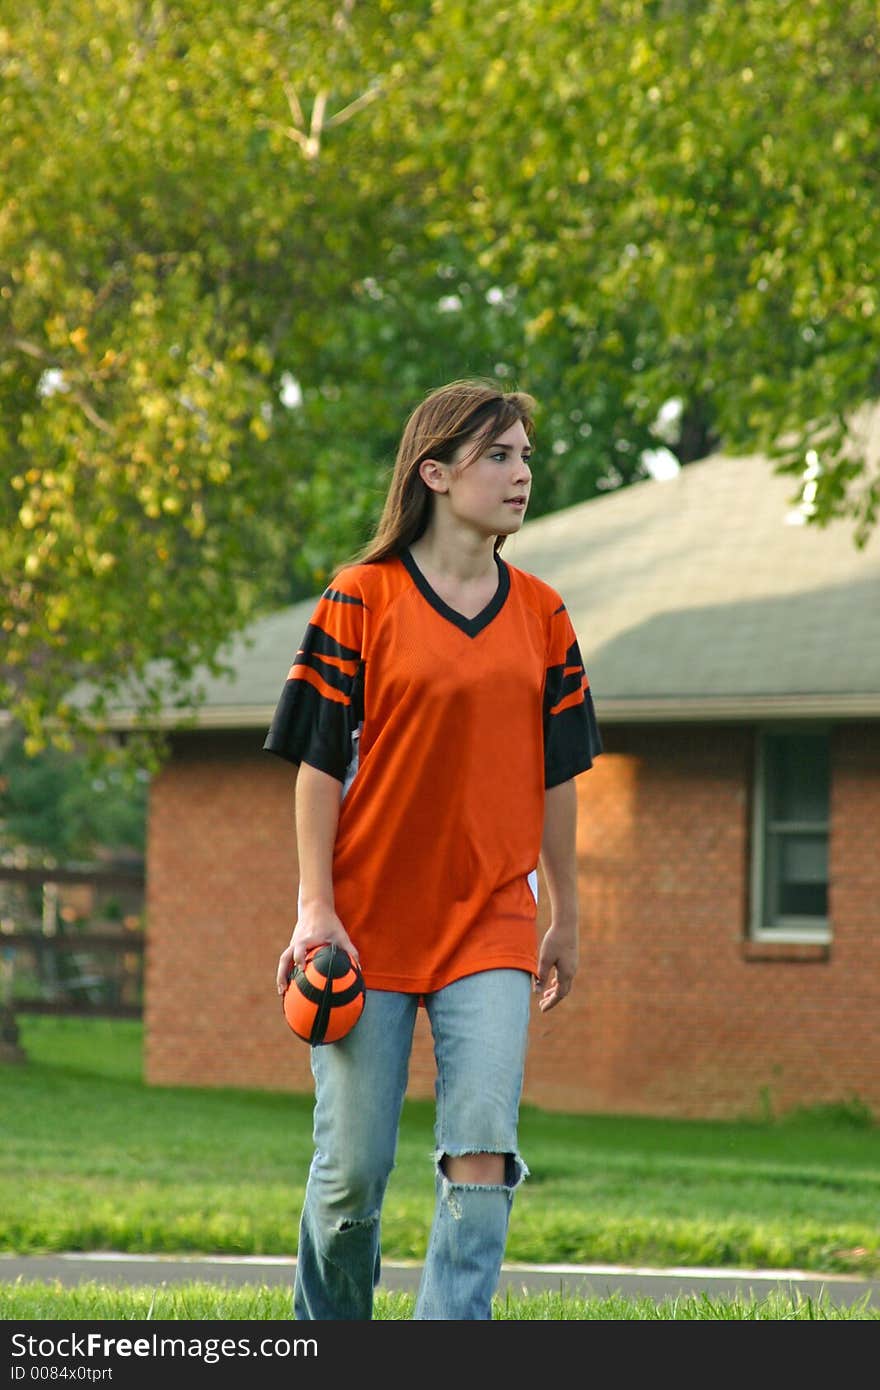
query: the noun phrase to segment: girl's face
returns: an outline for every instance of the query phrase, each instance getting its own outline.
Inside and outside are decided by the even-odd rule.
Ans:
[[[458,449],[451,462],[443,467],[445,488],[437,489],[445,493],[450,516],[477,529],[486,537],[512,534],[521,529],[529,499],[531,483],[529,462],[532,447],[522,421],[518,421],[490,439],[477,456],[473,458],[473,442],[467,442]]]

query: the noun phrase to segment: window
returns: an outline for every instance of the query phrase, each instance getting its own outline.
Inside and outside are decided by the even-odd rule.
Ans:
[[[828,867],[830,780],[829,740],[826,731],[766,731],[759,734],[753,833],[752,938],[785,941],[827,941],[830,935],[828,909]]]

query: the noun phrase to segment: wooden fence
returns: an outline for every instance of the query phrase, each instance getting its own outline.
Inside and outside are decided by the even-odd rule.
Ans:
[[[143,1009],[144,937],[143,910],[143,868],[93,866],[54,868],[0,866],[0,1005],[16,1013],[48,1013],[140,1017]]]

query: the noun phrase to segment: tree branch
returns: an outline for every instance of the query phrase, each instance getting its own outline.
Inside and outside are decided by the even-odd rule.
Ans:
[[[79,389],[74,386],[65,378],[65,391],[80,408],[85,416],[93,425],[104,433],[111,435],[115,432],[113,426],[99,414]],[[11,342],[12,347],[21,352],[51,367],[51,360],[46,352],[37,345],[25,340],[15,338]],[[63,374],[63,368],[58,367],[57,369]]]
[[[355,114],[361,109],[381,95],[381,82],[377,80],[374,84],[357,98],[332,116],[324,123],[328,126],[333,126],[341,124]]]

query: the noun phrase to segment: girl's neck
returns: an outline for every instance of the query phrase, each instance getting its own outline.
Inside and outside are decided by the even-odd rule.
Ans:
[[[410,546],[410,552],[421,570],[463,582],[483,579],[496,574],[495,537],[475,537],[473,533],[449,532],[444,534],[439,527],[430,524],[425,533]]]

